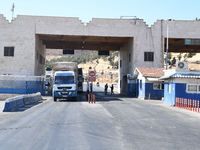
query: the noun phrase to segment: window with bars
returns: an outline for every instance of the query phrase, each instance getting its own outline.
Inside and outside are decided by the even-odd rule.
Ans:
[[[4,56],[14,56],[14,47],[4,47]]]
[[[144,52],[144,61],[154,61],[154,52]]]
[[[187,84],[187,92],[190,93],[199,93],[200,91],[200,85],[198,84]]]
[[[164,84],[160,83],[154,83],[153,85],[153,89],[156,90],[163,90],[164,88]]]

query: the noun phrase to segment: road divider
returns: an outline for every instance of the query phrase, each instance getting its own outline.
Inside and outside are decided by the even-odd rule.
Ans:
[[[11,98],[6,99],[4,108],[3,112],[11,112],[19,109],[20,108],[25,106],[26,105],[32,104],[37,102],[41,100],[42,99],[41,94],[42,93],[37,93],[33,94],[23,95],[13,97]]]

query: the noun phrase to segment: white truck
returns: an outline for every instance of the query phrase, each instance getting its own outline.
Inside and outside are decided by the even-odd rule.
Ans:
[[[53,85],[52,94],[54,101],[57,101],[57,99],[70,99],[77,100],[78,84],[78,80],[77,82],[78,76],[78,66],[76,62],[57,62],[53,64]]]

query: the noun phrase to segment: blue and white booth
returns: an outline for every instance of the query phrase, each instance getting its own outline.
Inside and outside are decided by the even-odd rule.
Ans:
[[[144,100],[145,99],[152,99],[161,100],[164,96],[164,85],[162,80],[160,80],[158,79],[164,75],[163,69],[164,71],[164,68],[155,68],[141,67],[137,67],[134,72],[134,82],[132,81],[135,85],[135,96],[139,98]]]
[[[177,97],[178,98],[186,99],[199,100],[200,100],[200,71],[194,70],[188,70],[187,62],[179,62],[180,65],[177,66],[177,69],[165,70],[164,71],[165,75],[164,76],[160,78],[160,80],[164,80],[164,102],[165,104],[175,106]]]

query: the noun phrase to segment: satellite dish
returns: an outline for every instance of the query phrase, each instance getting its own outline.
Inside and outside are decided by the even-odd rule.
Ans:
[[[179,68],[184,68],[184,63],[183,62],[179,62],[178,65]]]

